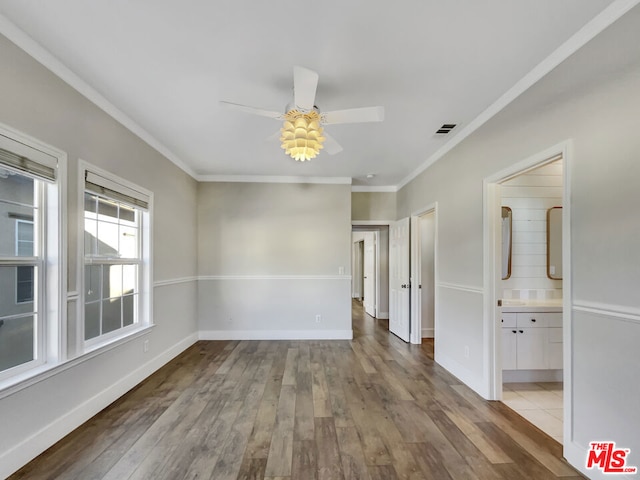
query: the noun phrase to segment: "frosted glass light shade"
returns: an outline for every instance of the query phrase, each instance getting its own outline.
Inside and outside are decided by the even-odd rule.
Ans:
[[[322,144],[325,139],[322,135],[323,130],[320,126],[320,116],[318,112],[314,110],[304,113],[297,110],[291,110],[285,114],[285,118],[281,132],[280,142],[282,142],[281,146],[287,154],[297,161],[306,161],[316,157],[321,149],[323,148]]]

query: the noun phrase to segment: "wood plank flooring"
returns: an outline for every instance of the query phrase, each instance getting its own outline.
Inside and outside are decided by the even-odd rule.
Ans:
[[[353,306],[354,341],[241,341],[199,342],[9,478],[14,479],[100,480],[185,479],[271,479],[313,480],[338,479],[421,479],[456,480],[572,479],[583,478],[562,460],[560,445],[500,402],[486,402],[433,362],[433,342],[426,342],[420,346],[406,344],[387,332],[387,322],[370,318],[356,301]]]

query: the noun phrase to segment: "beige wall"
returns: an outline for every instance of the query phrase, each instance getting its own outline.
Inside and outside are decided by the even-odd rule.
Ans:
[[[68,290],[73,293],[82,290],[76,279],[78,225],[77,184],[78,160],[82,159],[154,192],[155,205],[154,226],[154,281],[191,278],[183,283],[159,286],[154,290],[154,327],[151,332],[63,371],[53,377],[0,399],[0,465],[7,466],[26,459],[52,441],[101,409],[131,386],[145,371],[137,369],[145,365],[158,365],[186,346],[196,333],[196,212],[196,182],[173,164],[5,38],[0,36],[0,122],[66,152],[68,156],[67,200],[68,204]],[[69,301],[69,322],[75,321],[75,301]],[[149,340],[149,352],[143,353],[143,340]]]
[[[351,214],[352,220],[367,221],[396,220],[396,193],[380,192],[352,192],[351,197]]]
[[[606,31],[559,67],[398,193],[398,219],[432,202],[438,201],[438,264],[439,278],[436,338],[436,359],[459,377],[479,391],[487,391],[488,371],[483,309],[483,179],[566,140],[573,146],[566,166],[571,188],[571,261],[573,273],[572,312],[571,330],[574,341],[570,357],[574,381],[564,388],[573,393],[573,437],[566,438],[565,453],[577,466],[582,466],[589,441],[601,438],[610,438],[634,451],[640,451],[640,411],[635,403],[640,393],[635,366],[640,363],[640,351],[631,339],[640,336],[640,275],[640,251],[637,240],[640,236],[637,207],[640,203],[640,137],[637,133],[640,107],[640,70],[636,59],[630,63],[623,57],[609,56],[606,63],[594,63],[590,55],[594,52],[615,52],[617,45],[633,44],[640,18],[640,10],[636,9],[615,24],[617,31]],[[592,65],[590,74],[574,74]],[[465,356],[464,346],[469,346],[469,357]]]
[[[351,336],[350,296],[351,245],[350,185],[246,183],[200,183],[198,191],[198,202],[199,312],[199,327],[210,339],[231,336],[245,338],[261,334],[264,338],[285,338],[300,336],[324,337],[329,338]],[[316,315],[321,315],[321,320],[316,322]]]

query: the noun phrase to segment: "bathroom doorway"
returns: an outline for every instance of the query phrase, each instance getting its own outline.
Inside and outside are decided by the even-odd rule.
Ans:
[[[486,181],[485,254],[488,261],[485,271],[485,287],[493,301],[487,303],[488,330],[494,345],[491,349],[494,399],[500,400],[560,443],[564,441],[566,406],[563,384],[570,372],[566,371],[569,364],[564,361],[565,342],[564,328],[568,321],[563,306],[568,290],[568,238],[562,239],[568,220],[566,171],[566,151],[561,148],[519,163]]]

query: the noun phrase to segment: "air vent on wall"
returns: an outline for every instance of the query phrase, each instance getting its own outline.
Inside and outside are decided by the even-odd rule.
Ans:
[[[455,128],[457,124],[443,124],[436,132],[437,135],[445,135],[451,132],[452,129]]]

